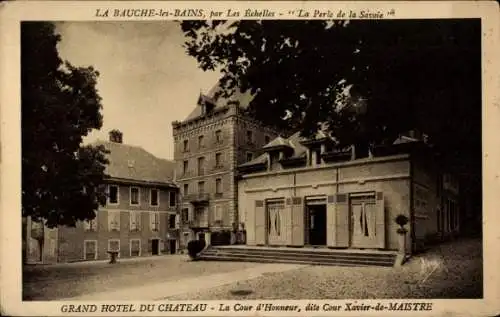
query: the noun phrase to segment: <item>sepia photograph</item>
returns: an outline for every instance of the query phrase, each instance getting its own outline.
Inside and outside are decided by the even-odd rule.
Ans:
[[[373,9],[360,19],[351,13],[337,20],[329,10],[324,19],[311,19],[302,12],[287,11],[299,19],[282,19],[271,9],[252,8],[250,19],[209,19],[203,10],[193,9],[196,17],[180,16],[178,20],[106,20],[108,9],[99,8],[92,20],[28,19],[19,22],[20,102],[20,214],[14,214],[22,240],[12,258],[20,263],[21,302],[60,302],[60,314],[110,313],[199,312],[249,314],[378,311],[433,311],[431,299],[484,299],[488,278],[484,269],[485,241],[484,187],[485,116],[483,35],[486,31],[481,18],[385,19],[385,14]],[[150,301],[157,304],[135,306],[125,301]],[[212,306],[196,301],[235,301],[230,305],[217,302]],[[373,306],[362,300],[389,300]]]

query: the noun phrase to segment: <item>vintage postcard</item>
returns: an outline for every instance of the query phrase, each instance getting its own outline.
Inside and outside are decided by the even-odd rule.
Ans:
[[[254,2],[18,1],[0,5],[1,129],[1,314],[16,316],[356,316],[360,315],[489,316],[500,314],[498,231],[499,160],[499,5],[495,2],[395,2],[259,1]]]

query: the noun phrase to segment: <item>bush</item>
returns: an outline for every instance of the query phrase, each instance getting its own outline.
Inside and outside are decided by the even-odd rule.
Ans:
[[[207,243],[203,240],[191,240],[190,242],[189,240],[187,247],[189,256],[193,259],[195,259],[201,251],[205,248],[206,244]]]

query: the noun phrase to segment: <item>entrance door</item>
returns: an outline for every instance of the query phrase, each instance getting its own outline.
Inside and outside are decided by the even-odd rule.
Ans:
[[[175,254],[176,252],[176,240],[169,240],[169,246],[170,254]]]
[[[151,240],[152,248],[152,255],[159,255],[159,239],[153,239]]]
[[[283,244],[284,238],[284,230],[285,222],[283,221],[283,217],[284,201],[271,201],[267,202],[267,206],[268,224],[267,222],[268,243],[271,245],[278,245]]]
[[[309,240],[309,244],[314,245],[326,245],[326,205],[316,205],[312,206],[308,206],[308,218]]]
[[[359,248],[370,248],[377,247],[376,224],[376,208],[375,199],[353,199],[351,202],[351,246]]]

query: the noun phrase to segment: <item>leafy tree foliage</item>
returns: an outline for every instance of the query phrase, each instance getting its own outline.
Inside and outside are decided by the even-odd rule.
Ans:
[[[106,199],[104,189],[99,185],[103,183],[105,166],[108,162],[105,156],[106,151],[103,147],[81,146],[83,138],[93,129],[98,129],[102,126],[101,101],[95,86],[99,73],[91,67],[76,67],[67,62],[62,62],[57,50],[57,44],[60,40],[53,24],[38,22],[22,22],[21,27],[21,87],[22,103],[21,107],[22,137],[22,216],[31,216],[35,220],[44,220],[49,227],[60,225],[74,226],[77,220],[95,219],[95,211]]]
[[[230,95],[237,89],[256,93],[248,110],[264,122],[300,130],[306,136],[315,132],[320,123],[324,123],[341,144],[357,144],[359,148],[392,141],[401,133],[415,128],[428,135],[428,140],[458,171],[479,176],[481,168],[481,32],[479,20],[429,20],[281,21],[182,21],[181,26],[186,38],[186,49],[188,54],[195,57],[203,70],[222,70],[223,94]]]

